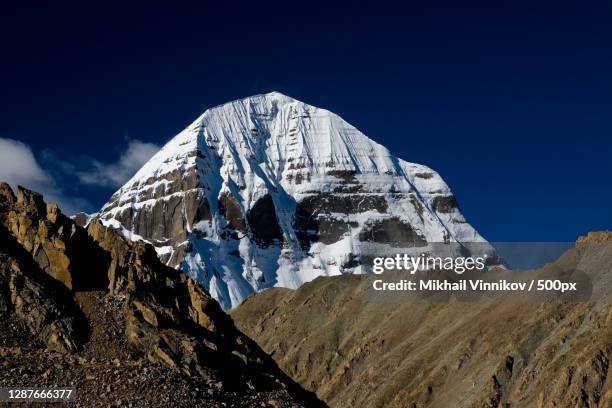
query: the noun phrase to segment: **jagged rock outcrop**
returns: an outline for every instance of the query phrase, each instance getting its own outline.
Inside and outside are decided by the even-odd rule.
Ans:
[[[125,296],[126,312],[126,334],[131,343],[154,359],[193,375],[201,374],[203,369],[226,369],[232,372],[247,370],[255,373],[266,369],[267,356],[260,352],[256,344],[236,330],[230,317],[222,311],[217,302],[194,281],[184,274],[162,264],[152,246],[139,242],[131,242],[113,230],[106,227],[99,221],[94,221],[89,224],[87,231],[94,241],[110,254],[111,261],[108,268],[109,290],[113,294]]]
[[[40,268],[46,273],[63,284],[69,289],[78,290],[86,290],[104,287],[107,279],[104,266],[110,259],[106,253],[95,244],[84,229],[77,226],[75,222],[63,215],[55,203],[46,204],[40,194],[19,187],[15,196],[7,184],[3,183],[0,186],[0,198],[3,202],[1,207],[0,222],[16,239],[25,250],[30,253]],[[90,262],[95,258],[97,262]]]
[[[171,267],[179,267],[204,286],[225,309],[233,308],[253,292],[274,286],[294,288],[319,276],[367,272],[366,260],[372,251],[403,249],[422,252],[433,251],[427,244],[446,242],[484,242],[479,248],[491,255],[495,252],[464,218],[450,189],[436,172],[427,167],[401,160],[333,113],[304,103],[276,92],[235,101],[209,109],[168,143],[108,200],[98,216],[105,224],[121,231],[129,238],[146,240],[155,246],[161,259]]]
[[[216,382],[222,386],[251,395],[244,402],[234,395],[234,405],[251,406],[251,400],[272,398],[282,406],[323,406],[315,397],[302,389],[281,371],[270,357],[250,339],[237,330],[232,320],[206,291],[183,273],[161,263],[152,246],[143,242],[131,242],[116,231],[106,227],[95,219],[84,229],[62,214],[56,205],[45,203],[40,195],[20,187],[15,196],[7,184],[0,184],[0,234],[2,254],[0,258],[0,313],[17,318],[48,349],[67,354],[79,353],[100,336],[113,338],[129,347],[132,362],[142,358],[180,373],[188,381]],[[107,320],[109,312],[116,312],[118,321],[111,324],[122,327],[122,333],[108,334],[98,322]],[[117,309],[101,310],[90,306],[93,294],[98,293],[107,303],[123,305]]]
[[[6,318],[10,313],[14,313],[24,324],[31,335],[41,344],[50,350],[67,353],[76,351],[80,342],[79,329],[84,329],[79,323],[79,314],[74,302],[70,301],[68,290],[43,273],[28,257],[28,255],[4,229],[0,228],[0,318]],[[57,301],[62,298],[68,298],[64,301]]]
[[[482,297],[467,301],[451,300],[446,297],[416,298],[403,293],[371,293],[373,279],[395,282],[407,277],[400,272],[387,272],[382,275],[364,277],[346,276],[319,278],[295,290],[275,288],[253,295],[231,313],[238,327],[254,339],[275,358],[281,367],[307,389],[314,391],[332,407],[539,407],[589,407],[606,408],[612,406],[612,293],[612,232],[594,232],[578,239],[577,244],[555,262],[535,271],[487,271],[492,282],[512,274],[512,281],[547,279],[560,279],[564,282],[577,282],[582,295],[578,298],[570,292],[545,297],[537,294],[522,297],[517,293],[498,298]]]

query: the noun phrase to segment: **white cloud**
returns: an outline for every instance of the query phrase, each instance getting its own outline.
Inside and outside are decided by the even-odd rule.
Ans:
[[[12,186],[20,185],[29,186],[36,188],[47,186],[52,183],[51,179],[38,164],[30,148],[26,145],[16,140],[0,138],[0,178],[7,182]]]
[[[157,145],[136,140],[129,140],[128,147],[120,156],[117,162],[113,163],[104,163],[94,160],[93,162],[93,169],[77,173],[82,183],[107,187],[118,187],[122,185],[127,181],[161,148]]]
[[[57,185],[55,181],[38,163],[30,147],[19,141],[5,138],[0,138],[0,181],[7,181],[14,189],[19,185],[40,193],[44,196],[46,201],[58,203],[63,212],[70,215],[76,212],[88,209],[92,206],[85,200],[81,198],[69,197],[64,194]]]
[[[151,158],[160,148],[154,144],[144,142],[137,140],[127,140],[127,147],[120,155],[116,162],[104,163],[87,156],[79,156],[75,162],[65,161],[60,154],[51,150],[43,150],[37,157],[29,146],[17,140],[0,138],[0,181],[7,181],[14,189],[19,185],[42,194],[47,202],[57,202],[65,214],[71,215],[79,211],[95,211],[93,206],[88,200],[78,197],[84,185],[102,188],[116,188],[122,185],[135,174],[137,170]]]

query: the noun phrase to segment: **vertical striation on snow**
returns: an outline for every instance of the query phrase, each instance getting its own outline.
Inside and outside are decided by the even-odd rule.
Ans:
[[[430,168],[400,160],[332,112],[306,104],[277,92],[272,92],[235,101],[209,109],[171,140],[122,187],[114,194],[98,215],[105,224],[119,229],[129,238],[151,242],[164,262],[174,267],[179,267],[202,284],[226,309],[236,306],[251,293],[274,286],[294,288],[319,276],[364,272],[364,265],[372,250],[411,248],[426,249],[428,243],[451,242],[486,242],[464,219],[449,188],[439,175]]]

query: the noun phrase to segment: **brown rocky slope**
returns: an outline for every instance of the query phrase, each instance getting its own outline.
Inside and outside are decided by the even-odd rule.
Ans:
[[[272,406],[301,407],[324,406],[313,394],[304,390],[281,371],[273,360],[250,339],[237,330],[232,320],[208,294],[184,274],[162,264],[151,246],[128,241],[118,233],[94,222],[85,230],[63,215],[55,204],[46,204],[38,194],[19,187],[16,196],[7,184],[0,184],[0,387],[69,386],[77,388],[77,404],[83,406]]]
[[[531,277],[564,275],[569,280],[587,277],[593,286],[589,302],[558,298],[541,302],[486,299],[467,301],[413,300],[402,301],[401,297],[377,298],[367,296],[373,277],[343,276],[317,279],[295,290],[274,288],[252,296],[231,313],[237,325],[270,353],[287,373],[333,407],[612,407],[612,383],[610,363],[612,356],[612,310],[610,296],[612,285],[612,233],[593,233],[581,239],[557,261],[537,271],[511,272]]]

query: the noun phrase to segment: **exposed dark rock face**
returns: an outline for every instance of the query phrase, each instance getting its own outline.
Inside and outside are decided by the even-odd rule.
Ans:
[[[322,242],[326,244],[331,244],[339,240],[352,228],[359,226],[354,222],[346,221],[344,215],[351,214],[356,214],[368,211],[383,213],[387,211],[387,203],[383,195],[338,195],[330,193],[322,193],[309,196],[298,203],[296,207],[293,226],[302,248],[308,249],[313,242]]]
[[[6,254],[0,256],[0,313],[15,316],[49,349],[65,353],[76,353],[100,336],[91,334],[106,330],[97,326],[97,311],[86,303],[92,290],[100,293],[111,302],[122,305],[117,311],[125,334],[117,336],[129,346],[132,359],[142,358],[173,370],[188,381],[218,381],[221,387],[245,388],[244,395],[257,393],[275,399],[282,406],[322,406],[320,402],[289,379],[255,343],[236,329],[232,320],[206,291],[184,274],[161,263],[152,245],[127,240],[117,231],[104,227],[99,220],[93,220],[86,230],[62,214],[55,204],[45,204],[40,195],[20,188],[15,198],[7,185],[0,185],[0,242]],[[250,406],[239,401],[236,406]]]
[[[123,227],[139,236],[144,237],[150,242],[156,245],[163,246],[170,245],[177,248],[187,240],[187,229],[201,221],[211,220],[211,209],[203,189],[199,186],[197,173],[194,168],[187,171],[174,170],[154,178],[149,178],[142,184],[138,192],[134,192],[140,201],[153,200],[143,209],[135,209],[131,203],[120,202],[121,194],[114,194],[104,210],[114,212],[114,217]]]
[[[337,219],[330,215],[323,215],[319,216],[305,211],[298,207],[296,214],[294,226],[298,239],[302,248],[306,249],[310,248],[311,244],[315,242],[322,242],[326,244],[330,244],[336,242],[341,239],[344,235],[350,231],[351,225],[341,219]]]
[[[203,189],[189,190],[186,195],[185,204],[186,216],[189,224],[192,226],[201,221],[210,221],[212,218],[210,205],[202,190]]]
[[[184,171],[177,169],[172,170],[172,171],[149,178],[143,182],[142,187],[149,187],[143,188],[138,191],[140,199],[144,201],[154,199],[166,198],[172,194],[181,191],[187,191],[198,188],[198,179],[197,174],[194,170]],[[108,209],[119,207],[123,204],[119,202],[120,196],[116,194],[110,198]]]
[[[219,210],[222,216],[226,219],[228,223],[232,228],[236,230],[244,233],[246,229],[243,213],[241,208],[233,196],[229,194],[225,193],[220,196],[219,201]]]
[[[457,202],[454,196],[440,196],[434,198],[433,202],[433,206],[436,211],[440,213],[451,213],[458,208]]]
[[[283,239],[283,234],[278,222],[276,215],[276,209],[272,198],[268,193],[266,195],[257,200],[247,214],[247,220],[254,240],[263,245],[270,245],[276,241],[280,243]]]
[[[368,223],[360,233],[360,241],[382,243],[388,244],[394,247],[404,247],[423,246],[427,244],[426,240],[413,229],[411,225],[396,217],[385,219]]]
[[[424,220],[424,217],[425,209],[422,203],[416,198],[414,194],[412,194],[407,197],[413,206],[416,212],[419,217],[419,219]],[[406,198],[406,197],[402,197],[402,199]]]
[[[309,237],[312,242],[316,239],[325,244],[332,244],[340,240],[343,236],[349,232],[351,227],[356,227],[357,223],[351,222],[346,222],[341,219],[336,219],[332,217],[320,217],[318,220],[318,227],[317,225],[318,234],[314,237],[311,233]]]
[[[328,171],[328,175],[330,175],[338,178],[349,184],[357,184],[358,182],[356,178],[355,179],[356,171],[346,170],[330,170],[332,171]]]
[[[360,265],[361,263],[361,257],[355,255],[351,253],[351,254],[348,255],[348,259],[340,266],[344,269],[351,269],[356,267]]]
[[[178,246],[185,242],[187,238],[187,226],[192,227],[200,221],[211,221],[211,212],[209,204],[201,189],[189,190],[185,195],[172,195],[156,202],[148,207],[146,211],[134,211],[132,207],[126,207],[116,214],[117,220],[126,228],[156,244]]]
[[[312,215],[337,213],[342,214],[355,214],[370,211],[375,211],[381,213],[385,213],[388,208],[384,195],[376,194],[361,194],[356,196],[328,193],[319,193],[307,197],[298,203],[298,208],[296,212],[313,214]]]
[[[175,242],[182,242],[186,240],[186,232],[184,215],[183,201],[182,197],[176,196],[171,196],[166,199],[157,201],[152,206],[149,211],[139,211],[135,213],[134,221],[135,233],[139,235],[148,237],[154,241],[163,241],[172,236]]]

